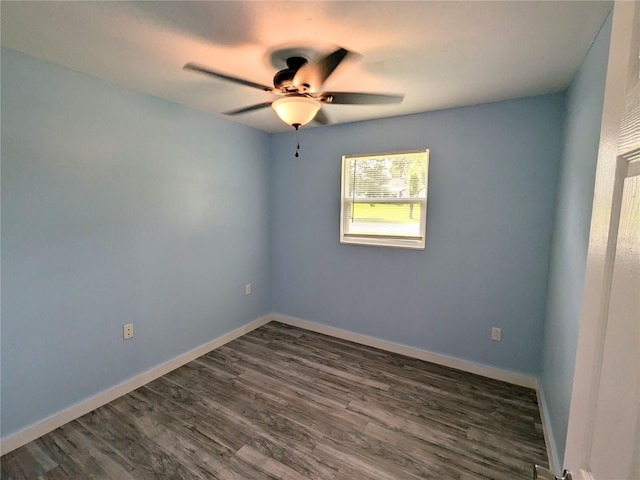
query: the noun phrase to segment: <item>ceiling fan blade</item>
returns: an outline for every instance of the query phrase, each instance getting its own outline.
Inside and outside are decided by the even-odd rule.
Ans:
[[[320,109],[316,114],[313,120],[315,122],[321,125],[326,125],[330,123],[329,119],[326,115],[322,109]]]
[[[324,103],[351,105],[366,105],[389,104],[400,104],[405,96],[402,94],[386,94],[370,93],[348,92],[324,92],[318,96],[318,100]]]
[[[307,63],[301,66],[292,80],[293,85],[301,91],[310,92],[315,92],[319,91],[322,85],[338,66],[348,55],[352,55],[352,52],[340,47],[339,49],[324,57],[312,63]]]
[[[225,115],[236,115],[246,113],[257,110],[265,108],[270,107],[273,102],[265,102],[257,104],[230,111],[224,112]]]
[[[217,72],[207,67],[191,62],[184,65],[184,69],[202,73],[235,83],[269,92],[272,92],[272,87],[260,84],[247,80],[240,78]]]

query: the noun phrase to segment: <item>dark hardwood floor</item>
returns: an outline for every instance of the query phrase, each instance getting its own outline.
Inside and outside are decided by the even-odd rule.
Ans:
[[[548,465],[535,391],[311,332],[272,322],[0,458],[2,479],[223,479],[348,480],[371,479],[391,480],[412,479],[532,479],[532,463]]]

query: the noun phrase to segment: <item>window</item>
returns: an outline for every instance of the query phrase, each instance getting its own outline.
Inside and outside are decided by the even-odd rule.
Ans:
[[[341,216],[340,243],[421,249],[425,249],[426,218],[429,150],[366,155],[342,156]]]

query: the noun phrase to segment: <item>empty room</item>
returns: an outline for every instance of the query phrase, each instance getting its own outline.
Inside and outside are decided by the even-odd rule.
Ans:
[[[299,480],[531,479],[640,480],[640,194],[640,88],[638,84],[640,9],[638,2],[216,1],[19,2],[1,1],[1,195],[0,470],[2,479],[276,479]]]

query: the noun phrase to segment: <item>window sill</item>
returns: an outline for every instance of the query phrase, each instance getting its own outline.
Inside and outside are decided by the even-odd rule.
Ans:
[[[425,238],[400,238],[378,237],[359,236],[343,235],[340,240],[340,244],[345,244],[366,246],[385,247],[411,249],[425,250]]]

